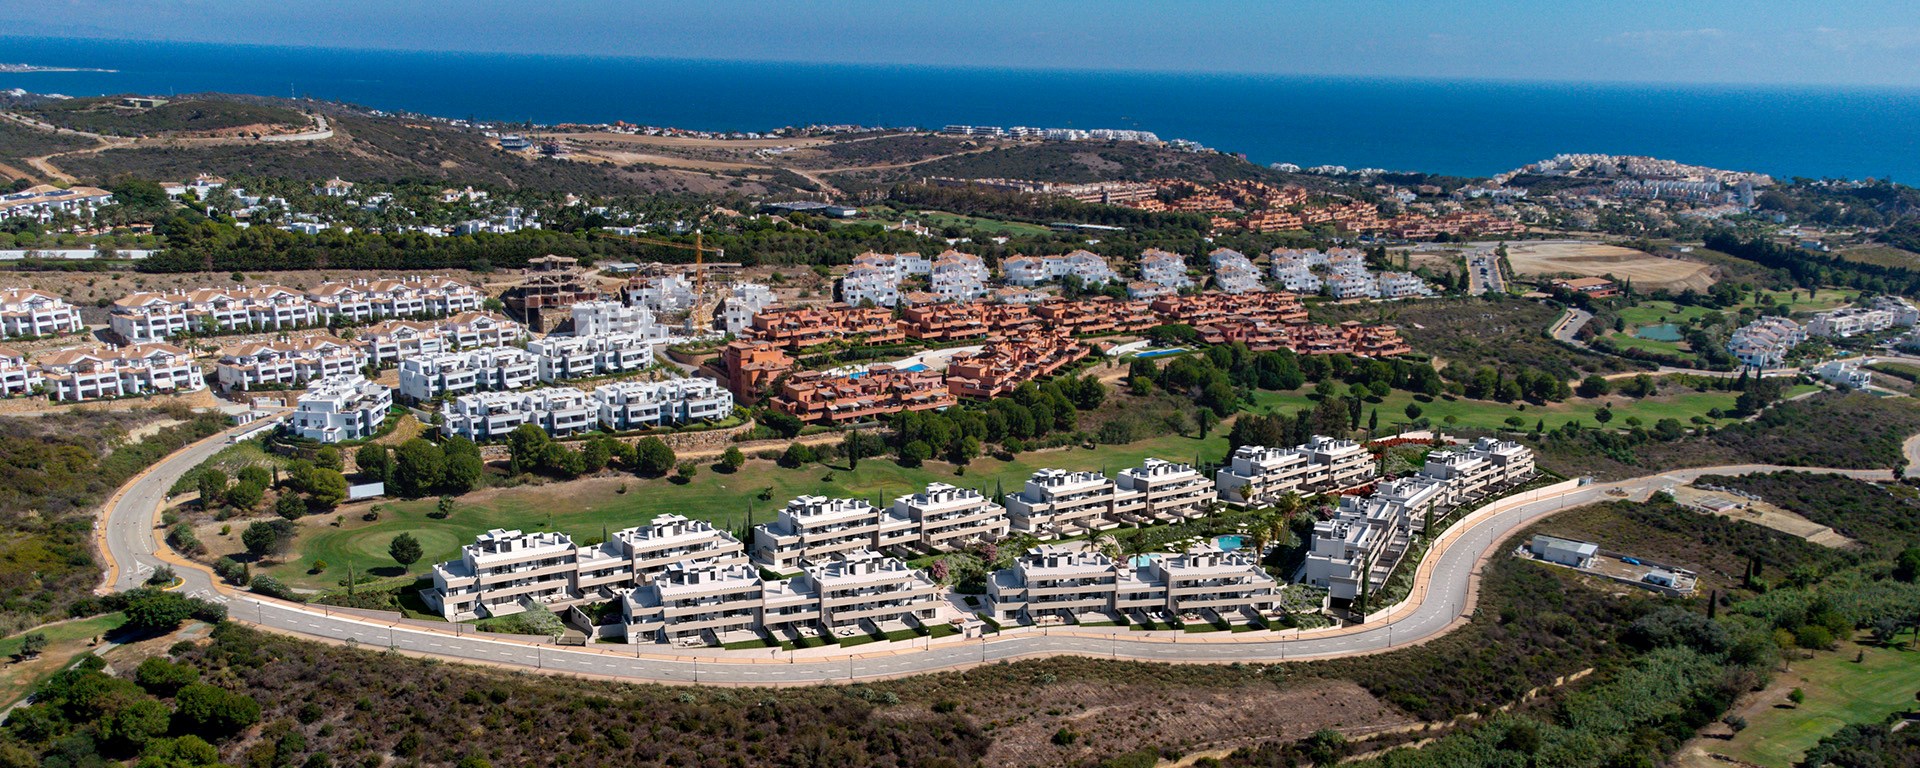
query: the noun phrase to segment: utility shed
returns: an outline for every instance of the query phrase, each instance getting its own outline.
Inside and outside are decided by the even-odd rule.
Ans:
[[[1596,544],[1569,540],[1545,535],[1535,535],[1529,549],[1535,557],[1545,561],[1577,568],[1587,568],[1597,554],[1598,548]]]

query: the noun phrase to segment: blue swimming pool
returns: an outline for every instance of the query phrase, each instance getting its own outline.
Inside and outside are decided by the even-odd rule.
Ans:
[[[925,364],[916,363],[911,365],[901,367],[900,370],[917,372],[929,370]],[[863,377],[867,374],[866,369],[849,374],[849,378],[855,379]]]
[[[1151,350],[1135,353],[1134,357],[1141,358],[1152,358],[1164,356],[1180,354],[1189,350],[1183,348],[1172,348],[1174,349]]]
[[[1225,551],[1234,551],[1248,546],[1249,544],[1247,537],[1239,535],[1224,535],[1216,538],[1215,542],[1218,547]]]
[[[1155,557],[1147,555],[1137,555],[1130,558],[1129,563],[1132,567],[1138,568],[1145,567],[1153,562]]]

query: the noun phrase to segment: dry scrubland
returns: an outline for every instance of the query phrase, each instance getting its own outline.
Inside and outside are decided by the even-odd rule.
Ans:
[[[1686,289],[1705,290],[1715,282],[1713,267],[1696,262],[1663,258],[1623,247],[1594,243],[1541,243],[1514,243],[1508,246],[1509,260],[1514,270],[1521,275],[1572,274],[1586,276],[1612,275],[1616,278],[1632,280],[1636,288],[1650,290],[1663,288],[1676,291]]]

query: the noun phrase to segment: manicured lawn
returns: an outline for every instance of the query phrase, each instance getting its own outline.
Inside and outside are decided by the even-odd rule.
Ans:
[[[1614,344],[1623,349],[1633,349],[1688,358],[1692,357],[1691,349],[1684,342],[1664,341],[1637,337],[1632,334],[1632,325],[1626,333],[1613,333],[1608,336]]]
[[[1796,763],[1810,747],[1847,724],[1877,722],[1914,704],[1914,692],[1920,689],[1920,651],[1859,646],[1846,642],[1838,652],[1819,654],[1816,659],[1794,662],[1790,671],[1779,676],[1802,689],[1807,698],[1801,706],[1790,708],[1768,707],[1749,718],[1749,727],[1715,750],[1758,765],[1785,768]],[[1854,664],[1856,649],[1865,651],[1864,663]]]
[[[704,467],[689,484],[628,476],[488,490],[462,497],[454,513],[446,519],[431,519],[437,499],[385,502],[381,519],[372,523],[361,520],[362,507],[343,508],[344,525],[332,527],[333,514],[305,518],[290,561],[257,569],[298,587],[335,590],[351,566],[354,571],[398,578],[401,572],[388,553],[389,543],[404,531],[420,541],[425,554],[412,573],[422,574],[435,563],[451,559],[476,535],[493,528],[563,531],[581,541],[646,522],[658,514],[677,513],[735,530],[747,523],[749,510],[755,523],[770,521],[791,497],[810,494],[862,498],[890,505],[894,497],[919,490],[932,481],[978,488],[990,495],[998,488],[1014,494],[1035,470],[1046,467],[1117,472],[1150,456],[1192,463],[1197,452],[1217,461],[1226,453],[1225,428],[1219,428],[1205,441],[1171,434],[1125,445],[1029,452],[1010,462],[992,458],[975,459],[964,475],[955,475],[951,465],[936,462],[910,470],[882,457],[865,459],[854,472],[816,464],[789,470],[769,461],[751,460],[735,474],[723,474]],[[309,574],[318,559],[328,562],[326,574]]]
[[[25,696],[42,681],[88,651],[93,638],[105,635],[120,626],[126,618],[120,613],[111,613],[89,618],[47,625],[0,640],[0,656],[10,659],[19,652],[25,633],[39,632],[48,636],[48,645],[38,658],[17,663],[7,662],[0,666],[0,706],[9,705]]]
[[[923,224],[931,228],[940,229],[950,225],[1008,235],[1045,235],[1053,232],[1048,227],[1027,223],[996,220],[935,211],[923,211],[913,216]]]
[[[1536,422],[1544,420],[1546,429],[1553,429],[1576,419],[1588,427],[1600,426],[1594,416],[1600,404],[1580,399],[1543,405],[1435,398],[1432,402],[1420,403],[1421,415],[1441,427],[1447,426],[1446,417],[1453,416],[1459,426],[1493,429],[1511,429],[1504,421],[1510,417],[1520,417],[1524,429],[1532,429]],[[1613,394],[1599,400],[1611,404],[1614,419],[1608,426],[1624,429],[1628,417],[1637,417],[1649,428],[1662,418],[1676,418],[1687,425],[1694,415],[1704,416],[1713,409],[1733,410],[1737,393],[1720,391],[1698,392],[1687,390],[1638,400]],[[1316,406],[1307,388],[1290,392],[1258,392],[1255,397],[1254,410],[1265,412],[1279,411],[1285,413]],[[1395,423],[1409,421],[1404,408],[1415,401],[1410,393],[1395,391],[1379,403],[1366,402],[1362,418],[1364,422],[1370,412],[1378,410],[1382,432],[1388,432]],[[1801,385],[1788,389],[1787,397],[1809,391],[1811,385]],[[1720,419],[1717,424],[1730,423],[1732,419]]]

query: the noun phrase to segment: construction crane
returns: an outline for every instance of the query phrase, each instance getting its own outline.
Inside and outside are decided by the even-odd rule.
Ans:
[[[703,232],[696,227],[695,242],[691,245],[681,242],[628,235],[610,235],[611,238],[649,245],[693,251],[695,256],[694,289],[695,300],[689,314],[689,323],[695,329],[705,329],[711,325],[717,298],[709,293],[704,277],[704,253],[713,252],[717,258],[724,259],[725,251],[721,248],[706,248],[703,243]]]

